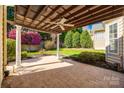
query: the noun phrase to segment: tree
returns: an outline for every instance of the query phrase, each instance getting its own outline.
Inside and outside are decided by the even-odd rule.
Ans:
[[[92,48],[93,44],[91,37],[88,31],[83,31],[80,36],[80,43],[81,47],[86,48]]]
[[[48,33],[43,32],[39,32],[39,33],[41,36],[43,41],[47,40],[51,40],[50,34]]]
[[[68,32],[63,32],[60,36],[60,40],[63,44],[64,43],[64,39],[67,33]]]
[[[67,32],[67,33],[64,40],[64,46],[67,48],[71,48],[72,46],[72,35],[73,33],[74,32],[71,31]]]
[[[79,32],[75,32],[73,35],[72,44],[74,48],[79,48],[80,46],[80,33]]]
[[[63,32],[60,36],[60,40],[59,38],[60,42],[60,47],[64,47],[64,40],[67,33],[68,32]]]
[[[86,48],[92,48],[93,46],[93,42],[90,35],[88,31],[87,32],[86,37],[87,35],[86,44]]]
[[[82,27],[78,27],[80,28],[76,28],[72,29],[72,33],[73,31],[74,33],[77,32],[81,33],[82,31]]]
[[[82,48],[84,48],[86,44],[86,40],[85,31],[82,31],[81,35],[80,33],[80,44]]]

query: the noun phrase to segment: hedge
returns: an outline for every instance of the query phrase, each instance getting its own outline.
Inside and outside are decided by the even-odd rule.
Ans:
[[[9,61],[13,61],[15,59],[15,55],[16,51],[15,52],[16,47],[16,43],[15,40],[11,39],[7,39],[7,60]]]
[[[100,62],[98,63],[103,62],[105,62],[105,53],[97,52],[91,52],[85,51],[87,52],[83,52],[77,55],[74,55],[70,56],[70,57],[81,62],[94,64],[96,62]]]

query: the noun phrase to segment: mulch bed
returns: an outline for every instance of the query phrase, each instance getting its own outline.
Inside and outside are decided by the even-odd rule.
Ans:
[[[115,64],[110,63],[106,62],[81,62],[78,58],[66,56],[66,57],[63,58],[67,59],[71,59],[78,62],[87,64],[99,67],[111,70],[119,72],[124,73],[124,70],[120,69],[117,68],[119,67]]]

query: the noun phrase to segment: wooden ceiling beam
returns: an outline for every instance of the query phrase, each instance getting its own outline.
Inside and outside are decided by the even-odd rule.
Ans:
[[[109,6],[111,7],[107,7],[99,10],[100,11],[93,12],[90,14],[84,15],[83,17],[76,20],[75,18],[75,20],[70,22],[70,23],[74,24],[82,21],[87,20],[95,16],[99,16],[109,12],[112,12],[114,9],[114,11],[119,10],[123,8],[122,6]]]
[[[33,19],[30,25],[32,25],[34,22],[36,20],[46,11],[49,6],[47,6],[43,5],[45,6],[41,7]],[[41,8],[42,8],[42,9],[41,10]]]
[[[122,16],[122,13],[114,13],[116,14],[109,15],[105,17],[101,17],[98,19],[96,18],[92,20],[81,24],[78,24],[74,27],[79,27],[84,26],[98,22],[104,21],[118,17]]]
[[[31,9],[31,5],[30,4],[24,16],[23,24],[25,21],[25,20],[29,14]]]
[[[43,32],[50,33],[58,33],[56,32],[51,32],[46,30],[40,29],[38,29],[34,27],[28,26],[24,24],[22,24],[15,22],[16,25],[20,25],[27,28],[35,30],[39,32]]]
[[[95,5],[87,5],[89,6],[85,6],[80,9],[76,11],[70,15],[66,17],[68,19],[73,17],[78,14],[80,14],[87,11],[89,8],[95,7]]]
[[[71,20],[77,19],[76,20],[81,17],[83,16],[80,14],[84,13],[83,14],[89,13],[89,9],[90,10],[98,9],[100,6],[93,5],[95,6],[91,5],[92,6],[88,5],[90,6],[81,7],[83,8],[71,14],[71,17],[70,15],[67,17],[65,18],[69,19],[64,23],[68,23],[70,18],[73,18]],[[51,27],[55,25],[50,25],[50,27]],[[50,29],[47,27],[46,27],[46,28]],[[74,17],[75,15],[76,17]],[[104,7],[105,7],[105,6],[104,5]],[[78,15],[79,16],[77,16],[77,15]]]
[[[89,22],[82,24],[74,26],[76,27],[66,29],[66,30],[62,32],[65,32],[75,28],[81,27],[94,23],[103,21],[107,20],[118,17],[122,15],[123,14],[119,13],[117,14],[116,14],[102,18],[101,18],[97,20],[98,19],[94,20],[93,20]],[[57,28],[56,31],[58,30]]]
[[[66,30],[73,29],[73,28],[83,26],[97,22],[102,21],[116,17],[118,17],[122,15],[122,10],[124,10],[124,6],[114,6],[114,8],[111,8],[111,6],[90,6],[90,9],[87,5],[87,8],[86,6],[82,7],[82,8],[78,6],[79,7],[75,6],[68,6],[70,7],[66,9],[61,13],[57,12],[59,9],[56,8],[57,6],[56,7],[52,8],[57,10],[55,11],[52,10],[50,13],[50,10],[47,16],[46,14],[46,18],[45,16],[42,21],[38,23],[40,23],[43,22],[49,18],[51,18],[51,15],[55,13],[57,13],[57,17],[56,15],[53,19],[50,20],[53,21],[57,21],[59,18],[64,17],[68,18],[67,23],[74,23],[75,25],[75,27],[71,28],[66,27],[65,26]],[[42,14],[48,11],[45,11],[40,14],[37,11],[37,13],[32,20],[28,20],[27,18],[27,21],[25,20],[28,16],[30,12],[31,10],[32,12],[31,6],[27,7],[29,8],[25,8],[28,10],[23,10],[23,12],[26,11],[28,11],[23,15],[23,19],[20,23],[20,21],[16,21],[17,20],[17,15],[19,14],[18,9],[19,9],[18,7],[16,12],[15,16],[16,14],[15,22],[16,22],[15,24],[18,24],[23,26],[26,27],[33,29],[40,30],[38,31],[43,31],[53,33],[57,33],[64,32],[58,27],[54,29],[50,29],[51,25],[52,26],[51,24],[46,24],[48,25],[44,24],[46,25],[42,28],[42,25],[40,28],[35,25],[36,24],[32,25],[29,25],[31,21],[33,22],[37,20],[38,22],[37,18],[38,20],[38,14],[40,18],[41,15],[44,15]],[[9,22],[12,24],[13,24],[15,23]],[[61,7],[63,6],[59,7],[58,5],[59,8],[63,8]],[[38,7],[39,11],[41,10]],[[25,22],[29,22],[29,24],[27,23]],[[79,11],[80,9],[80,13]],[[78,19],[75,19],[76,18]]]
[[[78,10],[73,13],[72,13],[68,16],[66,16],[66,19],[72,18],[73,16],[77,16],[76,15],[86,11],[88,10],[86,9],[93,8],[96,6],[94,5],[86,5],[88,6],[82,5],[82,8]],[[46,25],[45,27],[48,29],[49,29]],[[54,25],[49,26],[52,27]],[[65,21],[65,23],[66,23],[66,22]]]
[[[113,11],[109,11],[97,16],[91,17],[89,19],[85,19],[77,23],[76,25],[79,24],[85,23],[85,22],[96,19],[103,18],[109,15],[113,15],[114,13],[118,13],[119,12],[120,13],[124,8],[119,9],[121,8],[117,9],[113,9]]]
[[[75,17],[73,17],[72,19],[69,19],[66,23],[72,22],[72,21],[79,20],[81,18],[88,15],[91,15],[93,13],[97,11],[98,11],[106,7],[109,7],[104,5],[103,6],[98,6],[96,7],[94,6],[96,8],[93,8],[92,7],[83,12],[81,14]],[[91,8],[92,8],[92,9]]]
[[[27,16],[29,15],[31,9],[31,5],[30,4],[24,16],[24,19],[28,17]]]
[[[70,7],[61,13],[56,16],[55,18],[51,19],[51,21],[55,21],[60,18],[62,17],[67,13],[77,7],[79,6],[77,5],[71,5]],[[50,26],[51,26],[51,25],[50,24]],[[45,27],[44,26],[44,28],[45,28]]]
[[[40,17],[40,13],[42,13],[45,9],[46,6],[45,5],[41,5],[37,12],[33,18],[32,20],[36,20]]]
[[[17,5],[15,6],[21,7],[27,10],[29,8],[24,7],[25,5],[24,6],[22,5],[17,6],[19,5]],[[31,10],[31,11],[35,13],[37,12],[32,9]]]
[[[51,20],[52,21],[56,20],[62,17],[67,13],[77,7],[79,6],[77,5],[72,5],[67,9],[66,9],[61,13],[56,16],[56,17]]]
[[[104,21],[115,18],[122,16],[122,13],[118,13],[107,17],[96,20],[92,21],[93,22],[88,22],[82,25],[92,24],[93,23]]]
[[[52,10],[46,17],[44,17],[37,25],[37,27],[45,20],[48,18],[58,10],[61,6],[62,5],[58,5],[53,9]]]
[[[95,18],[87,22],[81,23],[74,26],[76,27],[66,29],[64,32],[74,28],[78,28],[79,27],[88,25],[92,23],[103,21],[117,17],[122,16],[122,14],[119,10],[119,13],[113,13],[115,14],[112,13],[106,16],[98,18]],[[53,29],[57,31],[58,29],[59,31],[58,27],[55,29]]]

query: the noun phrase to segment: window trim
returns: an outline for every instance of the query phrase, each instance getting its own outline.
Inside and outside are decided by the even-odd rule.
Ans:
[[[108,50],[110,54],[119,55],[119,40],[118,42],[119,35],[119,31],[118,22],[112,22],[108,24],[108,30],[109,28],[108,35],[110,36],[110,31],[109,27],[112,25],[117,24],[117,52],[115,53],[110,51],[110,49],[108,49]],[[110,44],[110,37],[109,38],[109,46]]]

